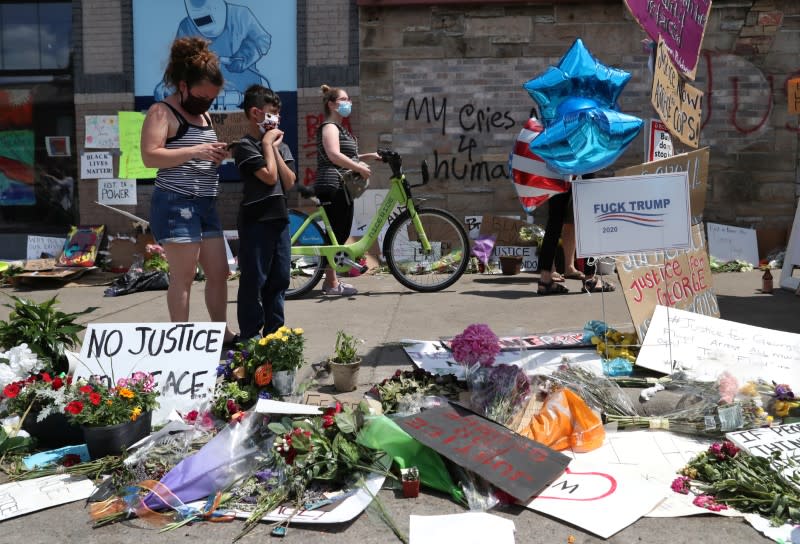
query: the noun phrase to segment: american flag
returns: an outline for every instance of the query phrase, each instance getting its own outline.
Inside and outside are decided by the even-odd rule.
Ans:
[[[556,194],[569,190],[569,182],[564,180],[561,175],[549,169],[542,159],[530,150],[530,143],[542,132],[543,127],[539,121],[532,117],[526,122],[517,139],[510,157],[510,170],[512,180],[522,206],[528,214],[533,213],[534,209],[542,205],[547,199]]]

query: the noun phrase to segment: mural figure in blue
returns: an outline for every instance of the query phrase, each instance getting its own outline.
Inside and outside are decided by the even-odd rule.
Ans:
[[[272,38],[248,7],[230,3],[225,0],[184,0],[187,16],[180,23],[177,30],[176,38],[187,36],[202,36],[210,41],[210,49],[219,56],[225,85],[217,98],[214,110],[238,109],[243,99],[244,90],[253,84],[260,84],[270,88],[269,80],[257,70],[256,63],[270,51]],[[154,92],[155,100],[162,100],[171,92],[164,88],[163,83],[159,83]]]

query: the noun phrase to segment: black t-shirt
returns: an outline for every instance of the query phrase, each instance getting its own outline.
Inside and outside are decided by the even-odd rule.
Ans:
[[[263,154],[261,141],[256,139],[249,135],[245,135],[238,143],[233,154],[235,162],[241,174],[244,184],[242,202],[240,208],[240,221],[247,223],[258,222],[279,219],[288,219],[288,210],[282,181],[279,179],[275,185],[269,185],[256,178],[255,172],[266,165]],[[279,147],[279,152],[284,161],[290,168],[294,169],[294,160],[288,145],[281,143]]]

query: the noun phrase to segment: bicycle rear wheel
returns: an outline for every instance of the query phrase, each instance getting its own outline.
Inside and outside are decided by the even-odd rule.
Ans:
[[[418,238],[410,213],[407,209],[395,219],[388,228],[383,245],[383,251],[389,270],[399,282],[410,289],[422,292],[433,292],[447,288],[457,281],[466,270],[470,253],[469,239],[461,223],[451,214],[444,210],[429,208],[419,208],[417,212],[427,237],[431,244],[431,251],[425,253]]]
[[[325,267],[325,258],[318,256],[297,255],[291,253],[290,284],[285,294],[285,299],[290,299],[302,297],[312,290],[321,280]],[[328,241],[322,229],[316,223],[310,223],[291,248],[313,245],[327,245]],[[290,228],[292,237],[306,219],[307,215],[295,210],[289,210]]]

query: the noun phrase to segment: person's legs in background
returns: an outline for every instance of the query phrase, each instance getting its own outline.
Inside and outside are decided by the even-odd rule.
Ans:
[[[169,285],[167,295],[167,304],[171,322],[187,322],[189,318],[189,308],[191,288],[195,276],[200,250],[200,243],[164,243],[163,245],[169,267]]]
[[[541,294],[562,293],[569,292],[566,288],[553,282],[553,267],[559,238],[561,234],[567,204],[572,195],[568,193],[560,193],[550,198],[548,202],[548,218],[539,258],[540,278],[537,292]]]
[[[229,272],[224,238],[220,235],[215,237],[205,238],[200,242],[199,261],[205,275],[205,302],[211,320],[215,322],[226,322],[224,342],[229,342],[236,336],[227,325],[227,280]]]
[[[271,262],[268,268],[268,275],[266,281],[261,290],[261,297],[263,308],[263,336],[277,331],[285,322],[285,314],[284,309],[285,293],[290,283],[291,240],[289,222],[285,223],[278,221],[271,221],[269,227],[269,237],[273,240],[271,256]]]
[[[341,186],[336,192],[331,195],[330,204],[326,204],[324,207],[338,244],[345,244],[350,235],[354,212],[354,208],[353,204]],[[357,290],[352,285],[340,282],[335,271],[331,268],[326,268],[325,278],[323,284],[323,293],[327,294],[348,296],[357,294]]]
[[[237,297],[237,317],[239,325],[240,335],[243,339],[249,339],[259,335],[264,324],[264,310],[262,306],[261,291],[267,276],[266,270],[270,241],[266,235],[263,223],[254,223],[239,227],[240,242],[239,263],[240,276]]]

